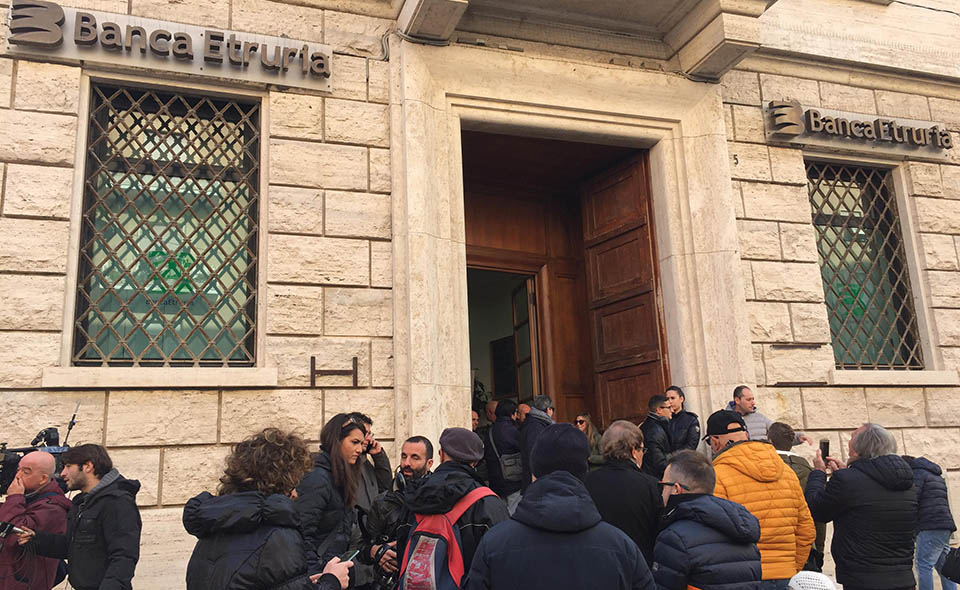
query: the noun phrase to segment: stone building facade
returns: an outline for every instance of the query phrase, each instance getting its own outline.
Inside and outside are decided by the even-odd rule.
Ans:
[[[669,381],[685,387],[689,407],[703,417],[727,402],[734,385],[755,385],[761,410],[844,449],[850,432],[868,419],[893,429],[904,453],[929,456],[946,469],[953,502],[960,496],[960,270],[960,149],[879,151],[857,142],[825,146],[791,144],[770,135],[769,102],[793,100],[808,108],[939,124],[960,145],[960,85],[950,24],[960,8],[940,0],[906,3],[852,0],[649,2],[624,17],[598,5],[591,15],[569,1],[544,11],[525,1],[512,8],[480,0],[332,0],[282,1],[62,0],[59,7],[113,15],[135,25],[138,17],[313,43],[331,50],[329,88],[269,84],[239,74],[225,78],[41,51],[21,51],[8,42],[9,26],[0,27],[0,322],[0,440],[19,447],[48,425],[64,428],[78,401],[81,411],[70,441],[106,444],[122,473],[142,482],[143,545],[135,585],[139,589],[180,587],[193,542],[179,524],[184,501],[215,484],[229,445],[267,424],[297,429],[314,442],[325,419],[340,411],[361,410],[374,417],[376,434],[395,457],[398,442],[415,432],[436,439],[443,426],[468,424],[471,392],[462,132],[473,131],[640,149],[648,162],[661,327],[669,360]],[[87,200],[97,87],[104,85],[234,99],[257,106],[254,159],[259,167],[250,235],[256,266],[247,286],[256,293],[249,362],[241,366],[87,361],[78,354],[78,291],[85,277],[82,249],[89,240]],[[808,185],[811,161],[888,170],[900,234],[922,366],[909,370],[853,370],[837,367]],[[311,356],[317,369],[352,373],[318,376],[311,388]]]

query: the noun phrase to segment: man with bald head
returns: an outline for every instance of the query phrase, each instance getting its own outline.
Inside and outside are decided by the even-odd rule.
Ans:
[[[0,507],[0,521],[9,522],[19,527],[59,534],[66,533],[66,517],[71,504],[53,478],[56,471],[56,463],[53,456],[40,450],[26,455],[20,460],[16,476],[6,491],[5,501]],[[3,539],[0,551],[0,590],[48,590],[53,587],[59,560],[40,556],[19,546],[16,535],[11,533]]]

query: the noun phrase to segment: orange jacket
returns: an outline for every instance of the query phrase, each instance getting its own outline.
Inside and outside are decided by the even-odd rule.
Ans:
[[[806,562],[816,534],[815,527],[796,474],[781,459],[772,445],[763,441],[743,441],[729,447],[716,456],[713,462],[717,479],[715,495],[739,503],[748,509],[760,521],[761,537],[757,545],[761,553],[762,580],[789,579],[799,571]]]

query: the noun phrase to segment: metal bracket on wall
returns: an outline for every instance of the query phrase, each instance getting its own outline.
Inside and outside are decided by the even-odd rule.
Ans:
[[[316,356],[310,356],[310,388],[316,388],[316,378],[324,376],[353,376],[353,388],[358,388],[358,357],[353,357],[352,362],[352,369],[341,370],[325,369],[316,369]]]

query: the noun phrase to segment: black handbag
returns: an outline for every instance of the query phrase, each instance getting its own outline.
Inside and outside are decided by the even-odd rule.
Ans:
[[[943,551],[943,552],[936,563],[935,568],[941,575],[954,582],[960,582],[960,548],[951,548]]]

